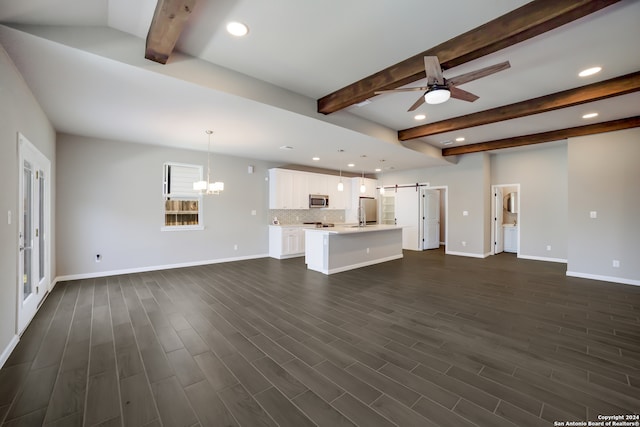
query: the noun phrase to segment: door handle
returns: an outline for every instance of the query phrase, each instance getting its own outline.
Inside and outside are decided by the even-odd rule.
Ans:
[[[20,252],[24,251],[25,247],[24,249],[24,246],[19,246],[19,250]]]

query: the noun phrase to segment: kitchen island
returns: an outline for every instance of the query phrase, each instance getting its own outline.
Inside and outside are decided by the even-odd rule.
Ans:
[[[402,248],[402,227],[391,225],[377,225],[355,226],[346,225],[327,228],[313,228],[305,229],[305,260],[307,268],[327,275],[401,258],[403,257]]]

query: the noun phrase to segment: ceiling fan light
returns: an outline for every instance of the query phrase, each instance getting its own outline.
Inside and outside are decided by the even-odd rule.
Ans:
[[[434,84],[425,94],[424,97],[426,104],[439,104],[447,101],[450,97],[450,91],[446,86]]]

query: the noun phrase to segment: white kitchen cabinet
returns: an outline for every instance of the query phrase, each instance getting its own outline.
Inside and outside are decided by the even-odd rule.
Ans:
[[[377,180],[375,179],[357,177],[353,177],[351,180],[352,197],[355,201],[356,205],[358,197],[367,197],[376,198],[378,197]],[[365,186],[365,192],[363,193],[359,190],[363,182]]]
[[[343,186],[343,191],[338,191],[338,184],[340,181],[340,176],[327,175],[327,183],[329,199],[329,209],[338,209],[343,210],[348,208],[351,194],[351,185],[350,178],[342,178]]]
[[[309,193],[308,186],[308,174],[304,172],[275,168],[269,170],[269,209],[309,209],[308,198]]]
[[[518,227],[514,226],[503,226],[504,234],[504,252],[517,253],[518,241]]]
[[[269,256],[274,258],[281,259],[303,256],[305,251],[305,227],[270,226],[269,227]]]
[[[329,176],[327,175],[315,173],[307,173],[308,179],[308,190],[309,194],[320,195],[329,195],[328,180]]]

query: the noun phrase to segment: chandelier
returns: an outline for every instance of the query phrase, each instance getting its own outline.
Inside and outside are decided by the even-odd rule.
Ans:
[[[215,195],[220,194],[220,192],[224,190],[224,182],[216,181],[211,183],[210,174],[210,150],[212,130],[206,130],[205,132],[208,136],[208,143],[207,166],[207,181],[197,181],[193,183],[193,189],[200,192],[200,194]]]

